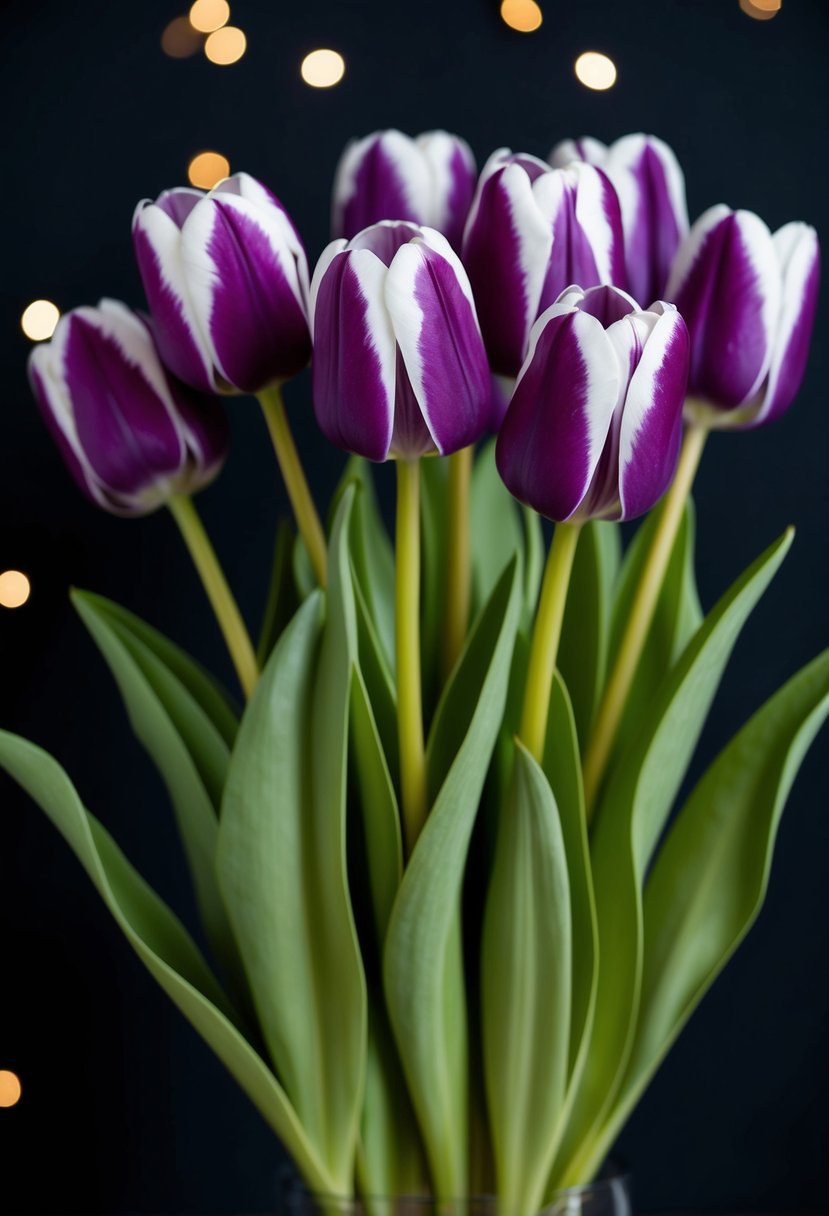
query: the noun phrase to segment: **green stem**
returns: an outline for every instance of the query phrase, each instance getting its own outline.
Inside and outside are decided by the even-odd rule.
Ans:
[[[446,615],[443,639],[443,672],[445,681],[452,672],[465,643],[469,619],[470,597],[470,487],[474,447],[469,445],[448,457],[448,490],[449,524],[446,577]]]
[[[251,640],[237,605],[207,534],[189,496],[172,496],[167,505],[177,524],[201,579],[223,635],[245,696],[249,698],[257,682],[259,671]]]
[[[425,754],[422,709],[420,643],[420,470],[418,460],[397,459],[396,556],[396,601],[395,605],[398,711],[402,814],[407,851],[410,856],[425,821],[427,809]]]
[[[584,760],[585,797],[589,823],[610,755],[614,740],[651,624],[684,510],[702,454],[708,431],[705,427],[691,426],[686,431],[675,477],[665,497],[661,513],[621,642],[614,667],[604,693]]]
[[[550,698],[570,576],[581,526],[577,524],[560,523],[556,526],[547,560],[532,639],[519,737],[538,762],[542,762],[546,733]]]
[[[326,587],[327,559],[325,536],[303,469],[293,438],[285,409],[280,385],[271,385],[256,395],[264,414],[278,462],[300,534],[306,546],[315,575],[321,587]]]

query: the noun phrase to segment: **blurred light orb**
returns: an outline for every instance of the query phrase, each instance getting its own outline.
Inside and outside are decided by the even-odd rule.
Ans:
[[[189,22],[193,29],[204,34],[209,34],[226,25],[230,16],[230,7],[226,0],[195,0],[189,11]]]
[[[500,11],[501,16],[506,25],[519,32],[533,32],[541,26],[543,19],[542,11],[536,0],[502,0]]]
[[[203,36],[194,29],[187,17],[181,16],[171,21],[165,28],[161,37],[161,46],[163,51],[168,57],[179,59],[190,57],[200,51],[203,45]]]
[[[31,590],[30,580],[23,572],[12,569],[0,572],[0,605],[6,608],[17,608],[25,604],[29,598]]]
[[[16,1074],[8,1070],[0,1070],[0,1107],[12,1107],[19,1101],[22,1091],[22,1087],[19,1079]]]
[[[60,311],[53,302],[43,299],[39,299],[30,303],[22,313],[20,321],[21,327],[25,335],[33,341],[43,341],[51,338],[60,318]]]
[[[343,78],[345,71],[345,62],[343,57],[336,51],[329,49],[317,49],[306,55],[302,62],[300,70],[302,78],[309,86],[317,88],[329,88],[339,83]]]
[[[247,46],[246,36],[240,28],[232,26],[225,26],[214,31],[207,37],[204,48],[206,57],[213,63],[224,66],[233,64],[240,60],[245,53]]]
[[[613,61],[607,56],[601,53],[593,51],[587,51],[577,57],[574,67],[575,73],[580,82],[588,88],[601,91],[611,88],[617,81],[617,70]]]
[[[740,9],[748,16],[756,20],[767,21],[778,15],[782,5],[782,0],[740,0]]]
[[[203,189],[210,190],[221,181],[230,175],[230,163],[224,155],[214,151],[204,151],[194,156],[189,163],[187,172],[189,181],[193,186]]]

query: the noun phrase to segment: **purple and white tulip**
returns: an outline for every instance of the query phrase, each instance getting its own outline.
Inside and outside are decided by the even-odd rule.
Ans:
[[[668,488],[676,467],[682,432],[682,410],[688,374],[689,344],[685,323],[674,305],[658,302],[643,311],[628,294],[614,287],[570,288],[537,321],[531,333],[530,348],[497,439],[496,460],[500,474],[511,494],[546,517],[558,522],[633,518],[649,510]]]
[[[38,405],[69,469],[82,489],[95,504],[118,515],[144,515],[156,509],[175,495],[189,494],[207,485],[219,471],[227,453],[228,429],[223,409],[213,397],[203,397],[173,379],[164,369],[146,320],[118,301],[103,299],[97,307],[77,307],[62,317],[51,340],[32,349],[29,360],[30,380]]]
[[[454,249],[459,250],[464,227],[476,185],[476,164],[469,145],[461,138],[441,130],[427,132],[412,138],[392,128],[350,143],[343,152],[335,174],[332,210],[332,237],[350,239],[369,226],[384,220],[404,220],[436,229],[445,235]]]
[[[314,343],[312,382],[315,413],[322,431],[335,445],[374,461],[384,461],[390,456],[412,459],[431,451],[446,455],[477,441],[492,426],[494,405],[490,375],[468,277],[446,238],[433,229],[389,221],[373,225],[349,241],[335,240],[324,251],[314,273],[311,288],[311,312]]]
[[[800,386],[804,374],[816,310],[820,267],[818,239],[814,229],[801,222],[790,222],[773,234],[759,217],[748,211],[732,211],[723,204],[711,208],[696,221],[678,252],[667,289],[688,324],[691,341],[689,393],[697,401],[689,402],[689,417],[699,418],[700,402],[705,424],[717,428],[750,428],[772,420],[787,410]]]
[[[600,170],[580,162],[563,169],[554,169],[534,156],[495,152],[484,168],[464,235],[463,257],[472,284],[482,329],[493,372],[514,378],[526,355],[530,331],[537,317],[574,281],[589,286],[604,284],[625,285],[624,250],[619,202],[609,178]]]
[[[222,181],[207,194],[187,187],[163,192],[156,201],[141,201],[133,218],[133,238],[139,269],[150,306],[156,338],[165,364],[183,381],[202,391],[252,393],[299,373],[311,357],[307,316],[308,270],[303,244],[285,209],[264,185],[242,172]]]
[[[621,138],[609,146],[589,137],[560,142],[550,154],[550,163],[555,167],[562,167],[576,160],[599,166],[612,181],[619,197],[625,242],[625,257],[629,290],[638,301],[665,297],[668,277],[678,246],[687,234],[689,226],[684,177],[674,152],[665,142],[651,135],[631,134]]]

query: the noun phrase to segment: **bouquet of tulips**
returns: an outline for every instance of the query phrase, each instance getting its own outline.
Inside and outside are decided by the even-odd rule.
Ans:
[[[0,761],[62,831],[141,960],[242,1086],[287,1149],[311,1192],[332,1196],[494,1196],[507,1216],[533,1216],[559,1189],[589,1181],[686,1020],[751,925],[763,900],[780,812],[801,758],[829,710],[829,651],[794,676],[728,743],[681,805],[674,805],[734,641],[792,543],[786,530],[703,616],[695,586],[691,484],[709,432],[747,430],[775,419],[789,407],[804,373],[817,296],[818,252],[814,230],[792,222],[773,235],[756,215],[716,205],[689,229],[682,174],[670,148],[651,136],[560,144],[550,160],[496,151],[478,179],[469,147],[442,131],[410,139],[392,130],[351,144],[335,176],[333,240],[310,277],[300,236],[267,187],[239,173],[208,192],[175,188],[136,209],[132,233],[151,316],[109,300],[70,312],[30,358],[32,389],[78,484],[102,508],[133,517],[168,506],[196,563],[238,672],[243,710],[190,655],[119,605],[77,590],[73,602],[117,681],[133,728],[165,779],[193,882],[209,956],[137,873],[54,760],[28,741],[1,734]],[[221,469],[228,441],[220,399],[249,392],[261,402],[296,522],[279,526],[270,597],[255,647],[190,498]],[[323,527],[305,479],[280,391],[311,359],[313,410],[325,437],[352,455]],[[395,462],[397,493],[393,541],[380,513],[369,463]],[[646,516],[623,554],[618,521]],[[556,523],[547,554],[541,516]]]

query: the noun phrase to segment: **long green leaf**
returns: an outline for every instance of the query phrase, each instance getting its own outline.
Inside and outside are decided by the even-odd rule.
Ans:
[[[511,660],[522,600],[521,574],[516,562],[505,571],[475,627],[445,697],[465,715],[469,723],[410,860],[394,906],[386,943],[384,975],[387,1006],[429,1159],[436,1195],[445,1198],[465,1193],[467,1175],[467,1018],[461,938],[460,897],[467,853],[483,785],[504,710]],[[462,699],[453,696],[453,683],[465,691]]]
[[[552,1160],[569,1074],[572,934],[568,870],[558,810],[550,785],[535,759],[515,740],[512,794],[502,807],[484,919],[482,945],[482,1029],[489,1118],[495,1156],[498,1197],[505,1210],[518,1216],[532,1216],[539,1209]]]
[[[330,1194],[333,1182],[308,1139],[279,1082],[239,1030],[237,1016],[189,935],[166,905],[140,877],[99,822],[84,809],[66,773],[47,753],[18,737],[0,731],[0,763],[42,808],[78,857],[125,936],[152,975],[221,1060],[282,1141],[312,1189]]]
[[[351,457],[341,483],[340,495],[349,484],[355,484],[358,490],[354,500],[350,529],[350,549],[355,581],[362,595],[385,660],[393,674],[395,666],[395,578],[394,555],[390,539],[380,514],[371,467],[368,462],[358,457]]]
[[[215,862],[218,826],[217,816],[229,759],[229,747],[212,720],[173,671],[139,638],[138,631],[105,601],[82,592],[74,592],[72,602],[108,664],[119,687],[134,732],[155,763],[169,792],[194,886],[199,912],[211,947],[239,993],[244,994],[245,985],[237,949],[216,879]]]
[[[518,506],[499,476],[495,462],[495,440],[491,439],[475,456],[470,488],[470,548],[472,587],[472,617],[488,601],[493,589],[504,570],[517,553],[524,554],[524,536]]]
[[[753,925],[765,898],[777,829],[787,796],[808,748],[829,714],[829,654],[827,650],[785,684],[750,720],[707,770],[677,817],[654,862],[644,893],[644,955],[640,1012],[628,1067],[616,1102],[597,1146],[597,1155],[603,1155],[697,1005]]]
[[[646,869],[680,786],[731,651],[746,620],[784,558],[793,538],[790,530],[761,555],[720,600],[684,652],[641,725],[634,751],[617,767],[599,806],[592,855],[599,934],[599,978],[595,1018],[588,1061],[561,1154],[565,1182],[582,1180],[585,1147],[612,1103],[627,1062],[638,1005],[642,960],[642,885]]]
[[[294,579],[293,556],[295,541],[294,528],[289,520],[283,519],[278,522],[267,601],[257,648],[257,662],[260,669],[264,667],[278,639],[299,606],[299,593]]]

